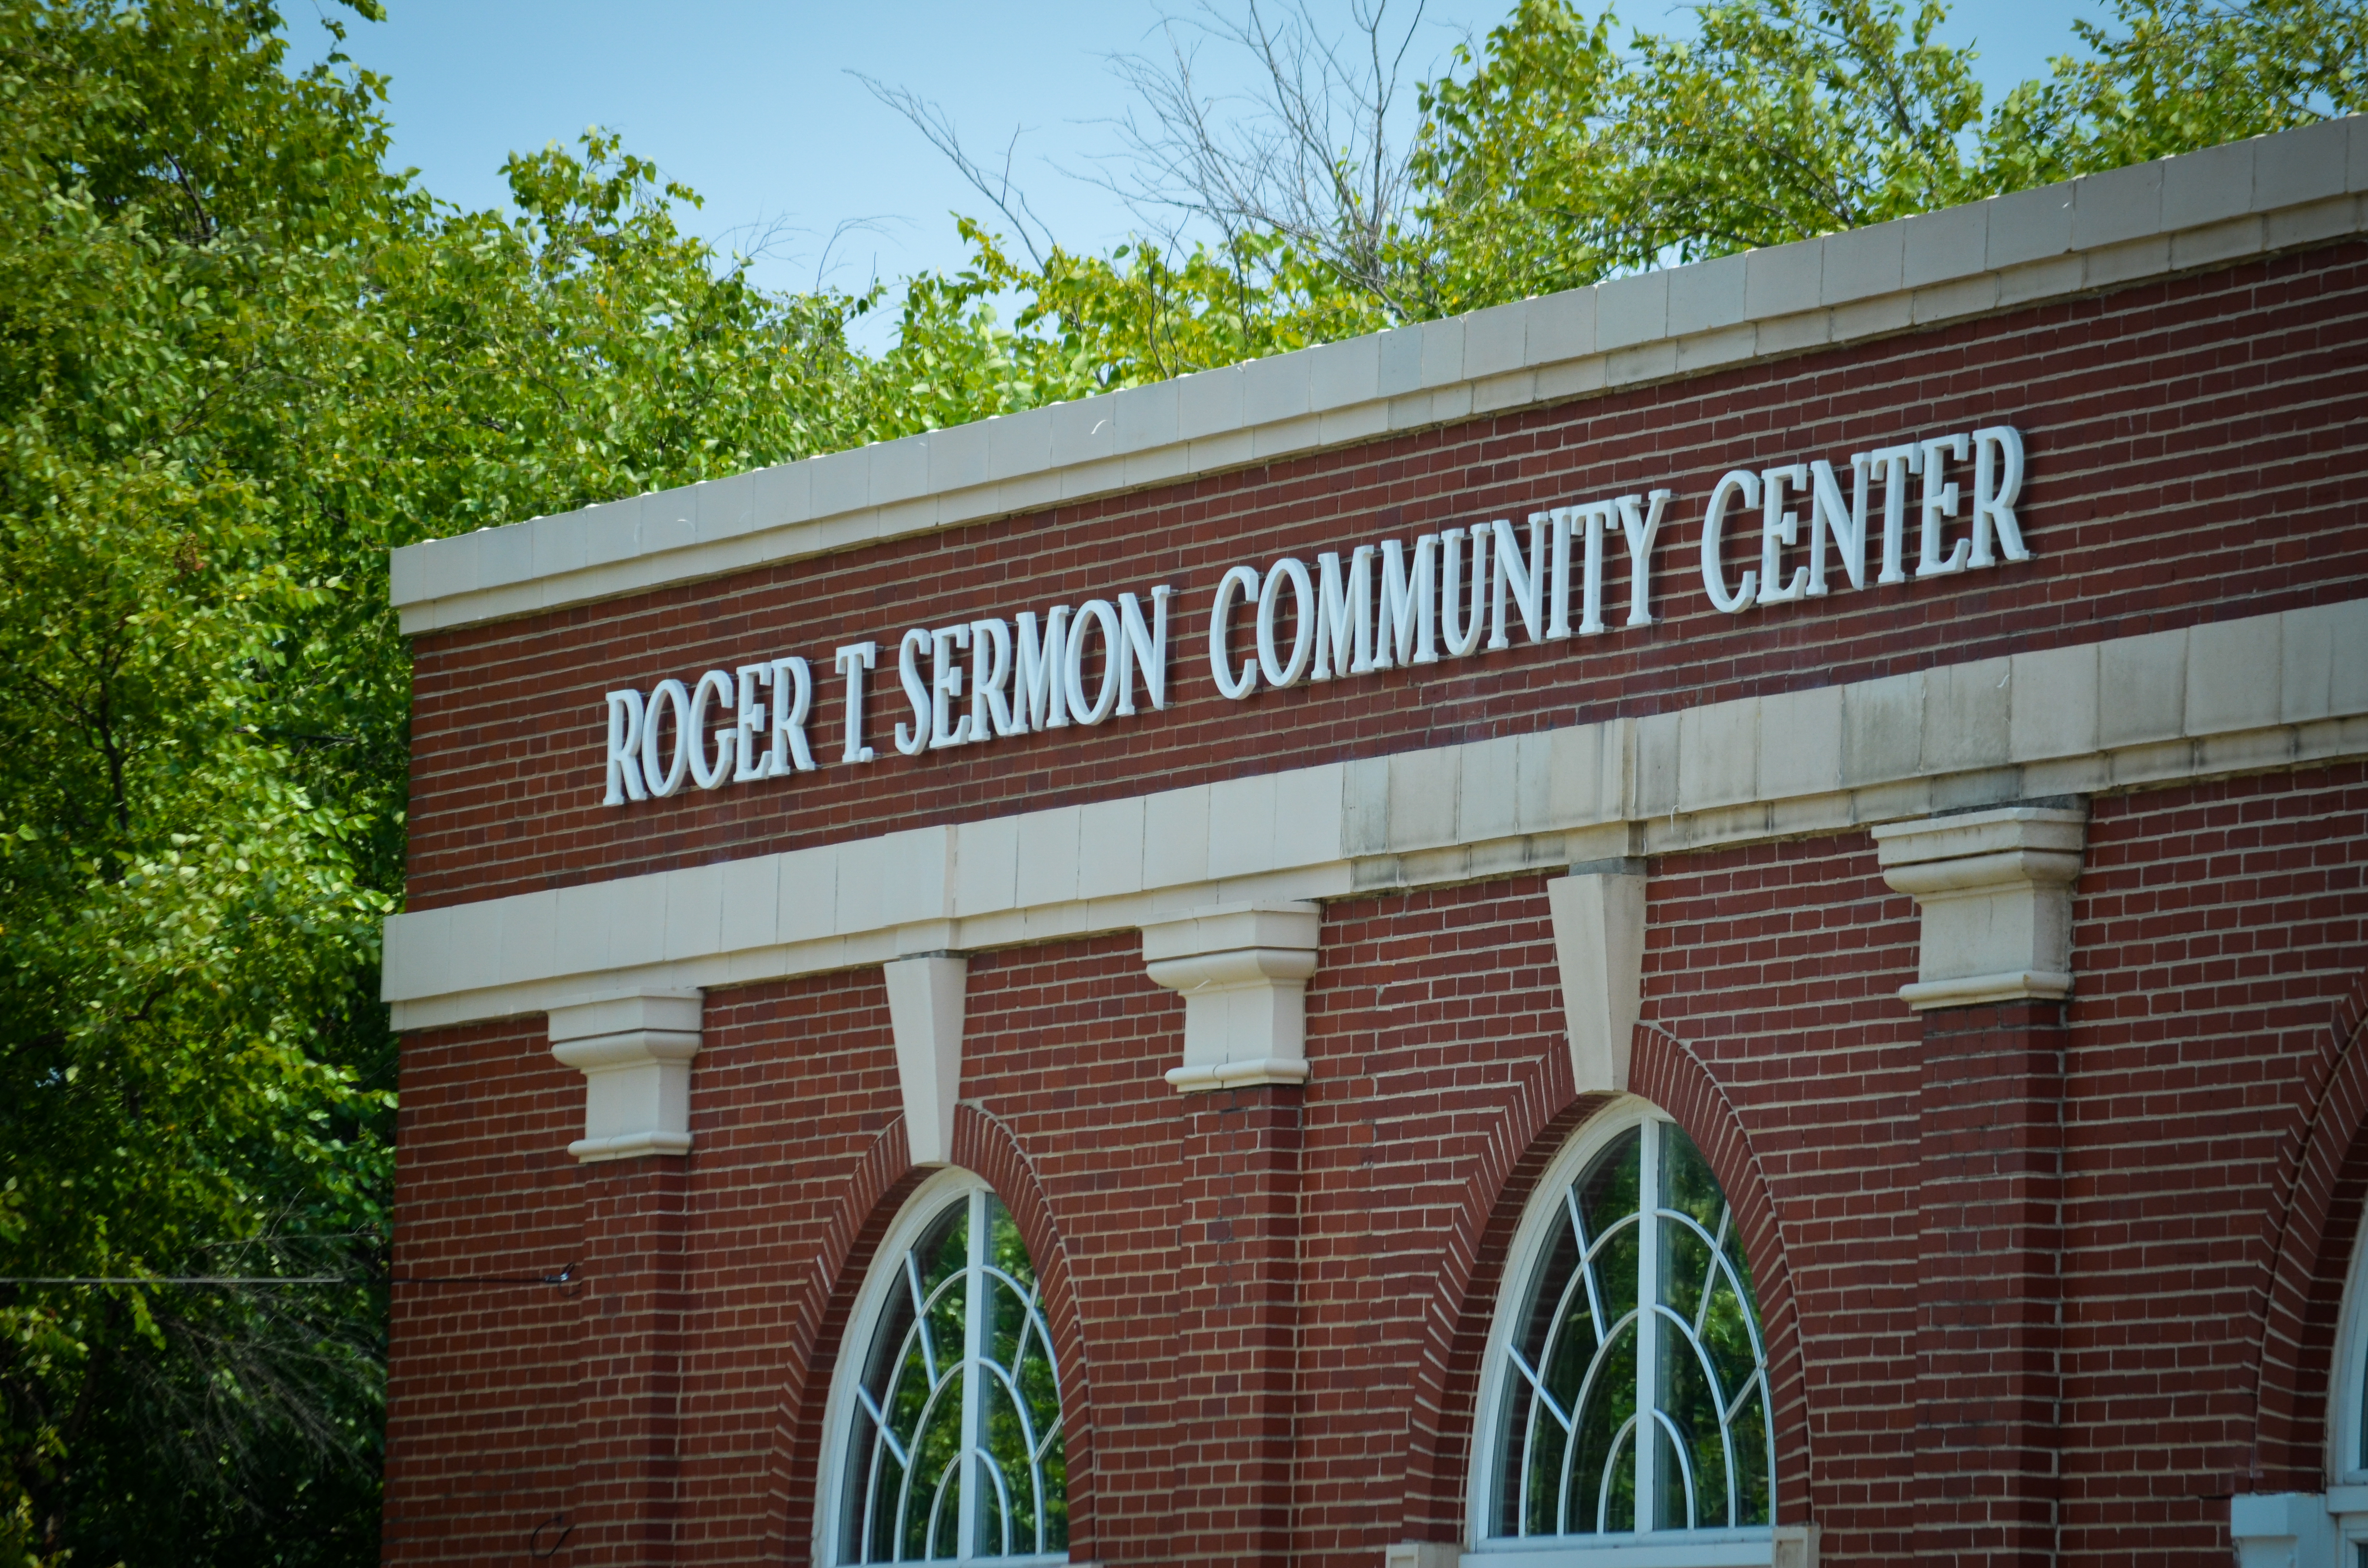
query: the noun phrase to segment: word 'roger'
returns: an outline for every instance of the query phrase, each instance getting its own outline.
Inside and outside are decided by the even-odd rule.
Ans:
[[[1372,674],[1509,648],[1515,625],[1531,643],[1604,633],[1606,555],[1615,548],[1627,558],[1626,628],[1652,625],[1651,555],[1672,492],[1660,490],[1534,511],[1521,528],[1508,519],[1353,548],[1345,569],[1338,554],[1229,568],[1215,588],[1209,620],[1209,668],[1221,696],[1241,701],[1258,690]],[[1867,587],[1872,548],[1877,585],[1908,582],[1908,512],[1917,513],[1914,579],[2030,560],[2014,509],[2024,477],[2024,442],[2015,427],[2000,425],[1852,453],[1848,500],[1835,466],[1825,459],[1724,473],[1708,498],[1700,541],[1702,582],[1713,608],[1727,614],[1827,595],[1829,548],[1852,589]],[[895,749],[906,756],[1137,714],[1136,687],[1154,711],[1167,707],[1168,585],[1104,599],[905,631],[898,642],[897,677],[912,715],[894,725]],[[657,683],[646,698],[632,687],[608,693],[605,805],[669,796],[689,780],[702,790],[817,769],[808,735],[815,683],[804,657],[786,656]],[[879,642],[840,645],[842,764],[872,762],[865,733],[866,676],[877,668]],[[1730,514],[1738,505],[1759,511],[1759,562],[1730,578],[1723,560]],[[1228,647],[1235,609],[1252,615],[1254,652],[1235,662]],[[1949,470],[1972,467],[1969,499]],[[1878,536],[1869,501],[1882,486]],[[1964,499],[1964,533],[1948,539]]]

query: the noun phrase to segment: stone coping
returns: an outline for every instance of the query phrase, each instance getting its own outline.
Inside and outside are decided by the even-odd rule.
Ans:
[[[393,551],[390,592],[405,635],[500,620],[1179,481],[1447,423],[1986,314],[2368,231],[2368,116],[2357,116],[1849,232],[1641,275],[1168,381]]]
[[[1932,812],[2080,795],[2368,756],[2368,598],[2318,607],[1498,739],[1239,778],[1190,788],[885,835],[395,915],[387,922],[382,992],[402,1030],[539,1012],[635,990],[690,990],[767,981],[935,952],[964,952],[1141,928],[1224,905],[1333,899],[1655,854],[1852,829]]]

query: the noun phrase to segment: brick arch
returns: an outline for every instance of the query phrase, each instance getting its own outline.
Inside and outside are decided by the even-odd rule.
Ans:
[[[1700,1147],[1728,1201],[1752,1273],[1767,1359],[1770,1417],[1775,1436],[1775,1518],[1778,1523],[1804,1523],[1810,1518],[1812,1437],[1799,1320],[1779,1217],[1764,1172],[1740,1116],[1712,1072],[1679,1037],[1655,1024],[1638,1023],[1632,1045],[1630,1090],[1667,1112]]]
[[[2349,1263],[2368,1189],[2368,975],[2362,975],[2335,1007],[2299,1108],[2298,1126],[2281,1153],[2271,1213],[2266,1279],[2257,1299],[2260,1330],[2255,1351],[2254,1429],[2248,1491],[2316,1491],[2324,1483],[2323,1459],[2332,1360]]]
[[[901,1116],[883,1127],[847,1176],[837,1203],[821,1230],[808,1277],[795,1284],[796,1297],[784,1346],[784,1377],[768,1476],[766,1529],[768,1560],[795,1565],[810,1562],[817,1496],[815,1483],[828,1436],[825,1427],[829,1385],[856,1299],[878,1247],[909,1197],[931,1173],[913,1165]]]
[[[1577,1094],[1567,1052],[1557,1037],[1551,1049],[1523,1066],[1497,1113],[1446,1233],[1438,1280],[1425,1306],[1407,1413],[1404,1506],[1396,1538],[1450,1543],[1463,1539],[1465,1485],[1485,1349],[1506,1262],[1520,1216],[1546,1167],[1571,1134],[1609,1100],[1609,1096]]]

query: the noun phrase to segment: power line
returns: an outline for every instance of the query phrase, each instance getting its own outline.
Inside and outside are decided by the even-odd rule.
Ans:
[[[0,1276],[0,1284],[95,1287],[168,1285],[265,1285],[286,1286],[357,1283],[361,1282],[344,1276],[296,1277],[156,1276],[131,1277],[31,1277]]]
[[[465,1284],[528,1286],[534,1285],[564,1285],[574,1282],[577,1266],[572,1262],[555,1273],[533,1277],[461,1276],[452,1277],[390,1276],[390,1282],[397,1284]]]
[[[0,1285],[84,1287],[197,1286],[245,1286],[283,1287],[322,1285],[359,1285],[370,1283],[367,1278],[345,1276],[289,1277],[285,1276],[243,1277],[210,1276],[72,1277],[0,1276]],[[389,1276],[387,1283],[407,1285],[500,1285],[514,1286],[564,1285],[575,1282],[576,1264],[571,1263],[555,1273],[534,1276]]]

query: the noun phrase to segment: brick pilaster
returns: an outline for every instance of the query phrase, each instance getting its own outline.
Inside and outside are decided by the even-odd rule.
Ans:
[[[1182,1560],[1280,1564],[1289,1552],[1294,1410],[1303,1092],[1297,1085],[1269,1085],[1191,1097],[1183,1157],[1183,1265],[1178,1283],[1177,1540],[1173,1555]]]
[[[585,1275],[582,1379],[567,1562],[612,1568],[663,1568],[675,1559],[683,1226],[688,1182],[685,1160],[659,1157],[599,1163],[584,1167]]]
[[[1916,1544],[1918,1562],[1989,1568],[2052,1563],[2056,1553],[2059,1400],[2063,1004],[2025,1001],[1925,1013],[1919,1105],[1921,1235],[1917,1345]]]

